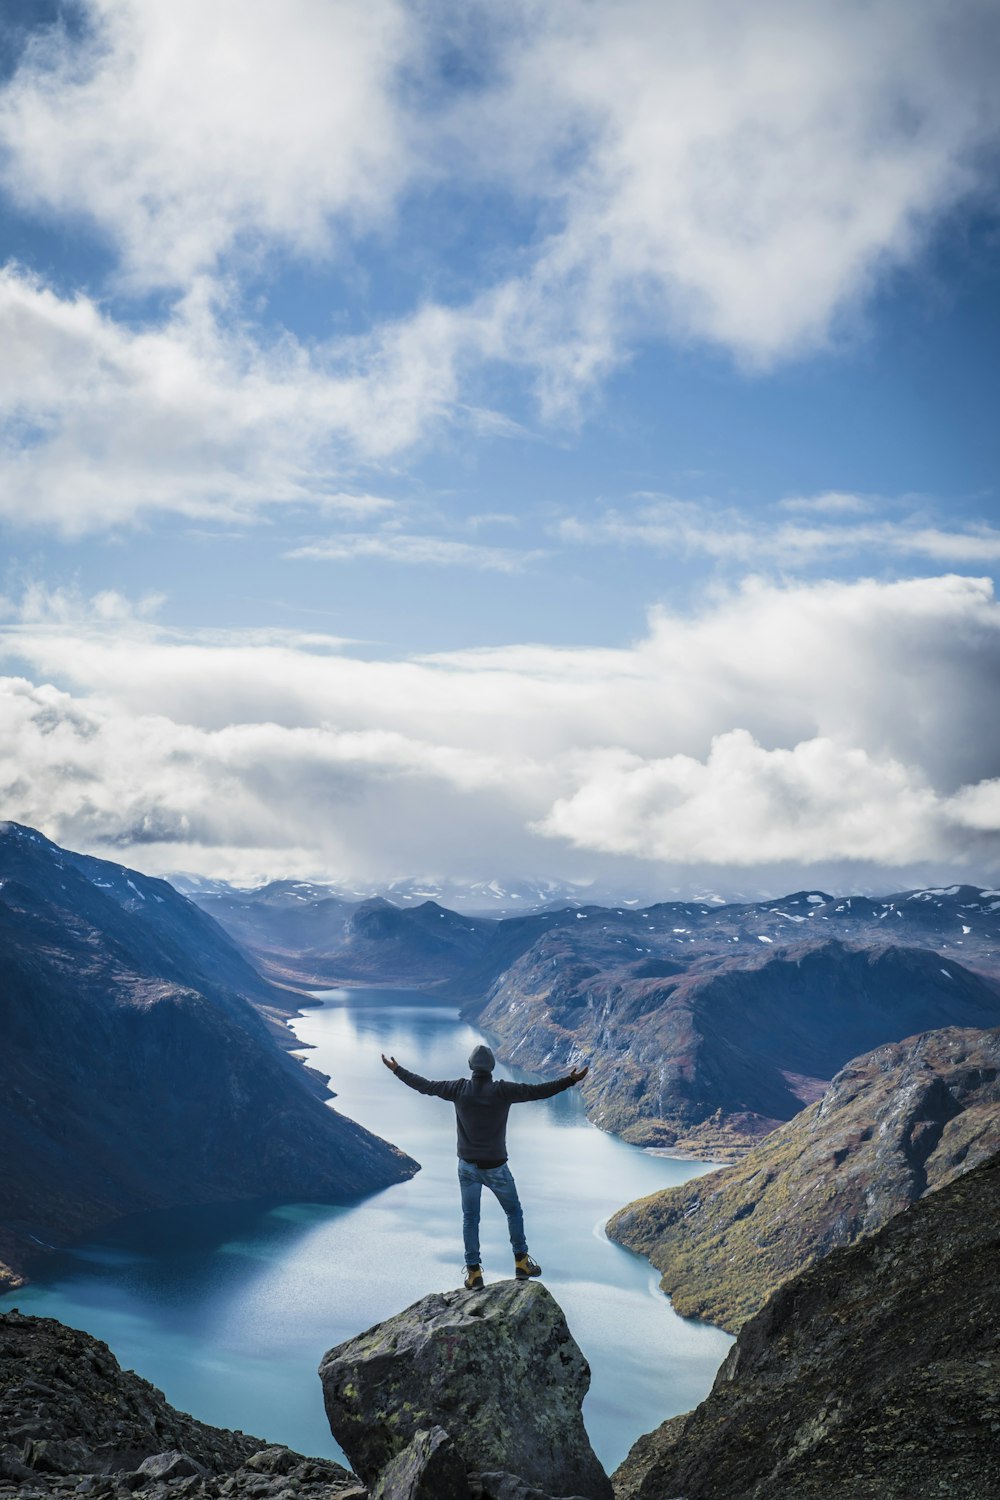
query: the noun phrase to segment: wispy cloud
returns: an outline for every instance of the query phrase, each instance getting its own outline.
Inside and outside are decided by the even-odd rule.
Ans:
[[[778,502],[779,509],[787,511],[827,515],[852,515],[868,513],[877,507],[878,501],[872,497],[837,491],[829,491],[813,496],[800,496],[786,497]]]
[[[592,545],[611,544],[649,548],[665,553],[699,554],[753,566],[772,564],[792,566],[859,554],[925,558],[931,562],[986,564],[1000,560],[1000,530],[982,522],[954,528],[930,525],[917,516],[852,523],[823,522],[771,524],[745,511],[713,504],[660,498],[625,512],[611,509],[594,519],[570,517],[557,524],[556,533],[565,542]],[[851,515],[850,496],[837,496],[838,505],[816,504],[815,511]]]
[[[512,549],[479,545],[437,536],[412,534],[396,531],[385,531],[376,533],[344,533],[297,547],[284,554],[287,558],[323,561],[346,561],[361,558],[375,558],[403,564],[460,567],[507,573],[520,572],[545,554],[539,551],[517,551]]]

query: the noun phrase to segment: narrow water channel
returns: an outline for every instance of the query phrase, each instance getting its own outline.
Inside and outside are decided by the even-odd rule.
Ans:
[[[338,1110],[397,1144],[422,1164],[416,1177],[348,1209],[314,1205],[254,1206],[145,1215],[46,1265],[43,1279],[1,1300],[0,1306],[58,1318],[106,1340],[122,1362],[163,1388],[170,1402],[206,1421],[242,1429],[309,1453],[341,1457],[326,1425],[316,1367],[324,1350],[434,1291],[460,1285],[462,1251],[452,1106],[405,1089],[380,1063],[382,1050],[428,1078],[457,1077],[480,1033],[417,991],[334,990],[292,1023],[310,1064],[330,1074]],[[507,1143],[524,1207],[529,1244],[593,1369],[585,1416],[594,1446],[608,1469],[619,1462],[636,1436],[703,1399],[732,1340],[717,1329],[676,1318],[646,1263],[607,1241],[601,1226],[621,1204],[709,1168],[655,1157],[607,1136],[587,1123],[575,1092],[512,1109]],[[510,1275],[512,1262],[501,1210],[484,1194],[483,1255],[487,1282]]]

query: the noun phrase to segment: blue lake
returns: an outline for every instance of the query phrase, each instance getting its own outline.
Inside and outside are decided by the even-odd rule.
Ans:
[[[145,1215],[119,1225],[97,1241],[49,1260],[34,1283],[0,1300],[0,1307],[59,1318],[106,1340],[120,1361],[158,1385],[173,1404],[205,1421],[245,1430],[311,1454],[342,1458],[326,1424],[316,1366],[326,1349],[434,1291],[460,1285],[463,1258],[452,1105],[407,1090],[381,1065],[383,1050],[426,1078],[458,1077],[481,1033],[421,993],[370,989],[325,991],[322,1004],[291,1023],[310,1064],[329,1074],[340,1111],[401,1147],[423,1165],[417,1176],[355,1206],[258,1205]],[[646,1262],[606,1240],[602,1226],[613,1211],[635,1197],[692,1178],[710,1167],[656,1157],[607,1136],[586,1121],[576,1091],[512,1108],[508,1136],[511,1165],[523,1200],[528,1242],[592,1367],[593,1379],[584,1414],[595,1449],[610,1470],[639,1434],[703,1399],[732,1340],[716,1328],[677,1318]],[[483,1194],[483,1258],[487,1282],[511,1275],[512,1261],[504,1217],[490,1194]],[[500,1067],[497,1074],[529,1079],[531,1075]]]

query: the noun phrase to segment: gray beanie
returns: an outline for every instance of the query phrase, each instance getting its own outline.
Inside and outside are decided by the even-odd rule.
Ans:
[[[495,1066],[496,1059],[491,1049],[487,1046],[480,1044],[475,1047],[469,1056],[468,1063],[471,1070],[475,1072],[492,1072]]]

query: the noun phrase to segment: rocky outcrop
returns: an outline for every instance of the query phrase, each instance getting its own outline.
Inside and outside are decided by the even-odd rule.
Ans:
[[[895,946],[855,949],[833,939],[758,946],[752,951],[685,959],[651,930],[641,959],[623,954],[619,932],[611,927],[585,934],[559,929],[546,934],[504,974],[477,1015],[502,1058],[538,1072],[593,1060],[583,1092],[593,1122],[636,1143],[734,1159],[821,1094],[833,1076],[852,1056],[921,1031],[952,1025],[984,1028],[1000,1024],[1000,993],[995,984],[930,951]],[[654,965],[649,949],[662,949]]]
[[[133,1373],[122,1370],[104,1343],[50,1319],[24,1316],[15,1311],[0,1315],[0,1497],[116,1496],[139,1495],[142,1500],[162,1500],[168,1496],[212,1497],[254,1495],[260,1500],[293,1494],[307,1500],[361,1500],[365,1490],[339,1464],[308,1458],[244,1434],[208,1426],[173,1408],[156,1388]]]
[[[272,1028],[248,997],[222,980],[253,972],[215,925],[193,907],[191,949],[182,943],[182,916],[153,880],[99,861],[68,855],[33,831],[0,824],[0,1286],[18,1283],[31,1259],[123,1215],[149,1209],[266,1197],[343,1202],[411,1176],[417,1163],[324,1105],[324,1081],[275,1044]],[[210,949],[214,931],[223,947],[213,960]],[[253,998],[270,989],[255,975]]]
[[[613,1477],[618,1500],[829,1500],[931,1500],[945,1494],[967,1500],[994,1500],[1000,1493],[1000,1307],[996,1295],[996,1270],[1000,1253],[1000,1158],[993,1159],[929,1195],[852,1248],[836,1251],[785,1285],[742,1330],[705,1402],[686,1417],[676,1418],[639,1442]]]
[[[474,1292],[454,1291],[428,1296],[404,1312],[328,1352],[319,1368],[331,1429],[359,1475],[379,1494],[386,1493],[386,1474],[405,1478],[415,1496],[422,1462],[433,1461],[454,1477],[453,1449],[483,1494],[508,1493],[511,1474],[523,1486],[551,1495],[610,1500],[610,1484],[591,1447],[582,1422],[581,1405],[589,1384],[590,1370],[556,1302],[542,1285],[507,1281]]]
[[[735,1332],[780,1285],[816,1259],[881,1227],[896,1213],[1000,1151],[1000,1028],[985,1032],[946,1028],[878,1049],[849,1063],[835,1078],[823,1098],[769,1136],[737,1165],[632,1203],[613,1216],[606,1229],[612,1239],[647,1256],[662,1274],[661,1286],[681,1315],[703,1318]]]

